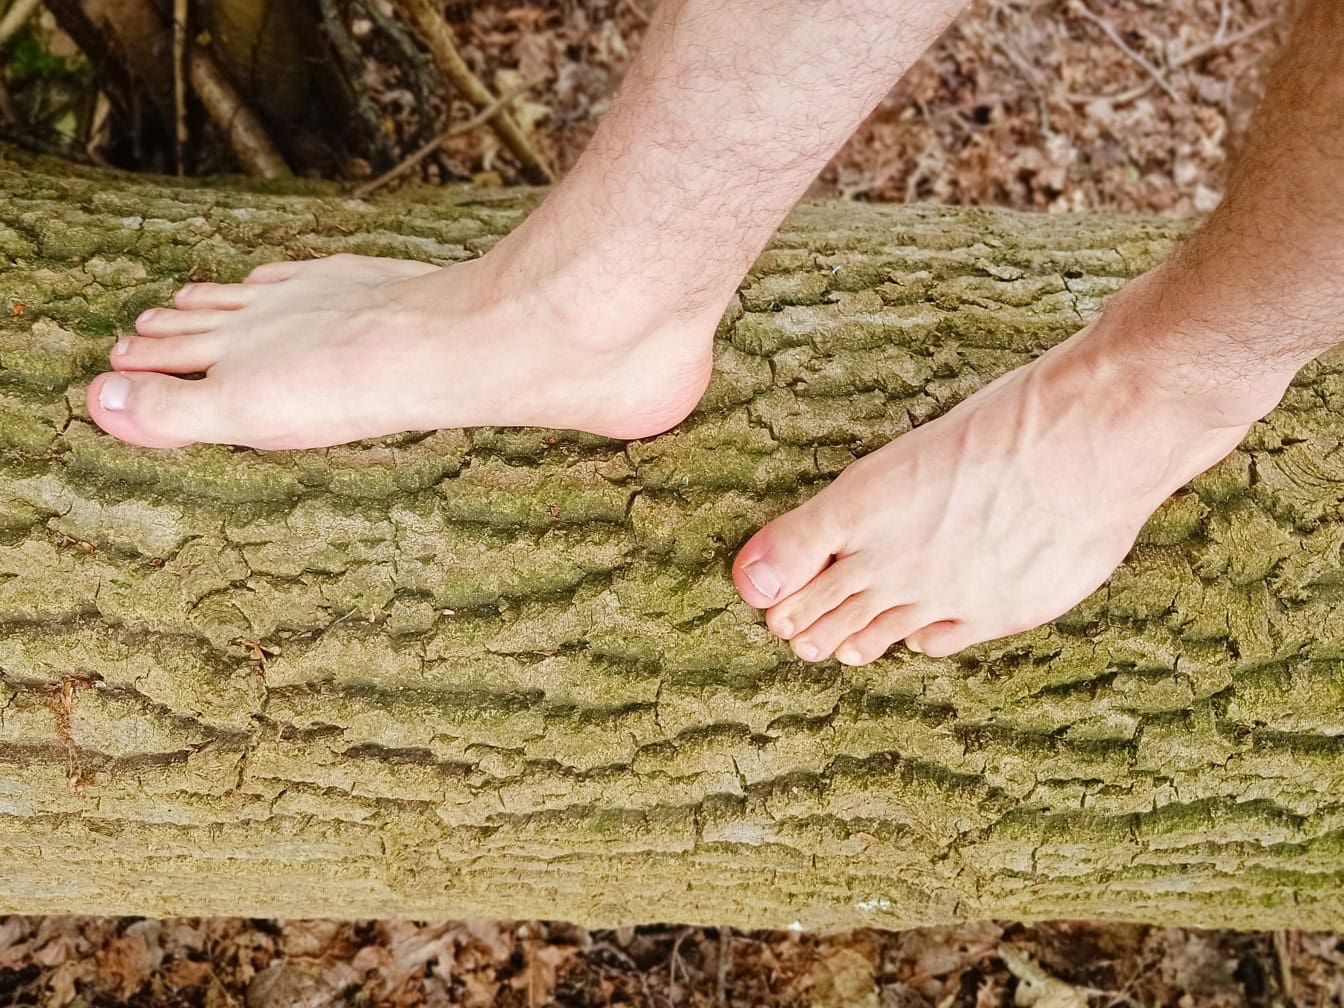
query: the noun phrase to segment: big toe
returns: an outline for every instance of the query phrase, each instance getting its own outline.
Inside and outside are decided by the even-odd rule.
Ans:
[[[769,523],[755,534],[738,553],[733,565],[733,578],[740,595],[749,604],[760,609],[767,609],[796,592],[827,567],[834,555],[844,549],[843,536],[823,505],[814,499]]]
[[[103,374],[94,379],[87,392],[87,403],[91,418],[106,432],[131,443],[152,448],[174,448],[200,441],[214,441],[221,411],[216,388],[209,379],[190,380],[148,372],[128,374],[118,373]]]

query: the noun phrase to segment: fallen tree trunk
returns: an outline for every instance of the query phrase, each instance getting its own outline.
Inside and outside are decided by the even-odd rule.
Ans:
[[[1344,711],[1340,363],[1318,361],[1235,454],[1166,504],[1111,582],[1058,623],[945,662],[902,653],[865,669],[800,665],[733,593],[727,565],[750,532],[871,450],[1076,329],[1120,283],[1164,254],[1180,230],[1174,223],[823,203],[800,209],[746,281],[720,332],[717,377],[701,409],[674,433],[625,446],[571,433],[518,430],[445,431],[323,451],[269,454],[215,447],[146,452],[101,435],[87,420],[82,391],[118,331],[188,278],[235,279],[270,258],[347,251],[454,261],[481,251],[522,218],[531,196],[461,188],[383,204],[181,187],[7,164],[0,206],[0,487],[0,910],[36,913],[561,917],[593,924],[671,919],[748,926],[908,925],[968,918],[1101,917],[1255,927],[1344,926]]]

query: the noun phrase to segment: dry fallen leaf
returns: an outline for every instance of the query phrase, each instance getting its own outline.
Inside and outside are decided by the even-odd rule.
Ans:
[[[1018,981],[1014,997],[1015,1004],[1024,1008],[1088,1008],[1087,994],[1082,990],[1047,974],[1031,957],[1008,946],[1000,946],[998,955]]]

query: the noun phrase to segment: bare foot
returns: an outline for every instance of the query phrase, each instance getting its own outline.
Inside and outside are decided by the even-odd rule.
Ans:
[[[136,321],[136,336],[122,339],[110,354],[114,372],[96,377],[88,391],[89,412],[100,427],[123,440],[150,447],[175,447],[194,442],[228,443],[268,449],[313,448],[404,431],[484,425],[571,428],[622,439],[655,435],[675,425],[693,409],[710,378],[712,333],[718,316],[688,320],[622,305],[621,315],[593,311],[570,291],[549,295],[544,279],[506,272],[493,252],[482,259],[441,269],[423,263],[344,255],[305,262],[280,262],[258,268],[242,284],[190,284],[176,294],[175,307],[149,310]],[[204,372],[196,381],[176,376]]]
[[[1066,612],[1102,584],[1131,548],[1143,523],[1167,496],[1236,447],[1251,423],[1274,407],[1292,375],[1272,376],[1255,391],[1212,397],[1200,387],[1207,372],[1185,384],[1166,366],[1140,366],[1135,329],[1145,324],[1143,278],[1121,292],[1101,320],[1027,365],[1001,377],[939,418],[856,462],[814,498],[763,528],[741,549],[734,566],[735,583],[748,604],[767,609],[766,624],[806,661],[836,658],[848,665],[869,664],[902,639],[910,649],[943,658],[976,643],[1031,629]]]

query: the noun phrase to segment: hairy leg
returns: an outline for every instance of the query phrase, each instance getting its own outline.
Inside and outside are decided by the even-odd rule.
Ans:
[[[174,307],[148,311],[110,356],[114,372],[97,377],[88,391],[91,415],[107,432],[155,448],[206,440],[271,448],[313,447],[411,429],[490,424],[568,427],[621,438],[648,436],[672,427],[692,409],[709,379],[711,335],[738,281],[814,176],[894,82],[964,4],[965,0],[665,0],[614,103],[576,167],[522,226],[479,260],[442,269],[406,262],[345,256],[262,267],[242,285],[190,284],[177,294]],[[176,376],[205,371],[200,381]]]
[[[1275,406],[1296,370],[1344,337],[1344,5],[1338,0],[1307,0],[1220,207],[1170,261],[1121,290],[1096,324],[981,390],[953,410],[855,463],[815,498],[761,530],[739,553],[733,574],[746,601],[767,610],[767,622],[805,661],[835,657],[849,665],[872,662],[898,641],[936,657],[1038,625],[1062,614],[1099,586],[1127,553],[1143,523],[1165,497],[1234,448],[1252,423]]]

